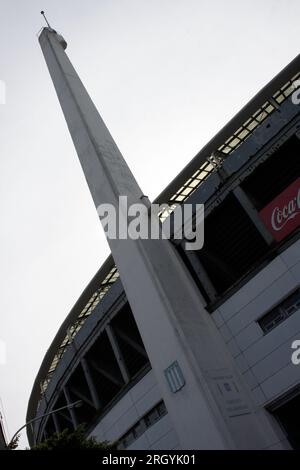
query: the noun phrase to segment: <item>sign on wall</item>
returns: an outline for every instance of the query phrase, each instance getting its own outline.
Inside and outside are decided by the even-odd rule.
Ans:
[[[263,209],[258,213],[261,219],[276,240],[280,241],[288,235],[300,225],[300,177],[281,193]]]

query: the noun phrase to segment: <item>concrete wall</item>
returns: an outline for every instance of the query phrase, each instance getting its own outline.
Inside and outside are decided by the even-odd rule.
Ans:
[[[215,323],[235,360],[238,367],[252,392],[257,405],[264,406],[284,394],[300,382],[300,366],[293,365],[291,361],[292,350],[291,345],[294,339],[300,339],[300,310],[294,314],[265,335],[257,322],[260,317],[279,302],[293,290],[300,285],[300,239],[272,261],[245,285],[218,308],[212,315]]]
[[[152,370],[147,374],[124,396],[115,405],[104,417],[98,425],[93,430],[90,435],[95,437],[100,441],[113,441],[118,439],[122,436],[142,417],[162,399],[159,389]],[[177,448],[179,444],[177,436],[170,421],[169,415],[166,415],[152,426],[127,448],[130,449],[147,449],[164,449],[169,450]]]

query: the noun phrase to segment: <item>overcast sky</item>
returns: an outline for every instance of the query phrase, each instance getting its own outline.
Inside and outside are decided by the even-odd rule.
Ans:
[[[39,10],[45,10],[51,25],[63,35],[68,43],[67,52],[144,192],[153,200],[201,148],[252,96],[299,53],[300,0],[43,0],[0,0],[1,36],[0,77],[6,84],[6,104],[0,104],[0,202],[1,220],[0,243],[0,279],[1,285],[0,308],[0,340],[6,344],[6,363],[0,365],[0,394],[10,436],[24,423],[28,400],[33,383],[44,355],[60,325],[85,287],[108,255],[109,251],[37,40],[37,33],[44,24]],[[27,445],[24,433],[20,445]]]

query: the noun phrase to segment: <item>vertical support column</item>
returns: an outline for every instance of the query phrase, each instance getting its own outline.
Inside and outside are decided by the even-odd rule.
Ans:
[[[47,395],[46,394],[43,387],[43,383],[41,382],[39,383],[41,395],[45,401],[46,405],[48,405]]]
[[[55,428],[56,433],[60,433],[61,431],[60,425],[58,419],[58,418],[54,412],[52,415],[52,416]]]
[[[81,362],[81,363],[84,374],[90,393],[95,408],[98,410],[102,407],[100,398],[95,386],[89,365],[86,359],[82,357]]]
[[[77,419],[76,414],[73,407],[72,407],[68,409],[71,417],[72,423],[75,430],[78,426],[78,422]],[[69,392],[68,388],[65,386],[63,389],[64,395],[67,403],[69,406],[72,402]]]
[[[214,301],[217,297],[217,292],[212,283],[203,266],[201,262],[197,256],[193,251],[185,251],[185,254],[191,264],[197,275],[201,284],[208,295],[211,301]]]
[[[35,428],[35,424],[36,425],[41,423],[36,422],[35,423],[31,423],[30,426],[31,434],[32,432],[33,445],[36,445],[37,443],[38,427]]]
[[[259,232],[266,242],[269,246],[274,240],[271,234],[260,219],[258,213],[256,209],[247,195],[242,188],[239,186],[232,190],[237,199],[256,227]]]
[[[130,381],[130,377],[127,368],[121,351],[116,337],[112,327],[109,323],[105,329],[106,332],[108,336],[109,341],[111,345],[116,359],[122,375],[124,381],[127,383]]]

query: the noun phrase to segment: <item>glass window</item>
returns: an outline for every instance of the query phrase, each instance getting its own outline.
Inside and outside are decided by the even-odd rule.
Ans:
[[[261,319],[258,320],[258,323],[262,329],[265,334],[269,332],[285,320],[294,313],[300,309],[300,288],[299,288],[290,295],[282,302],[270,311],[264,315]]]

